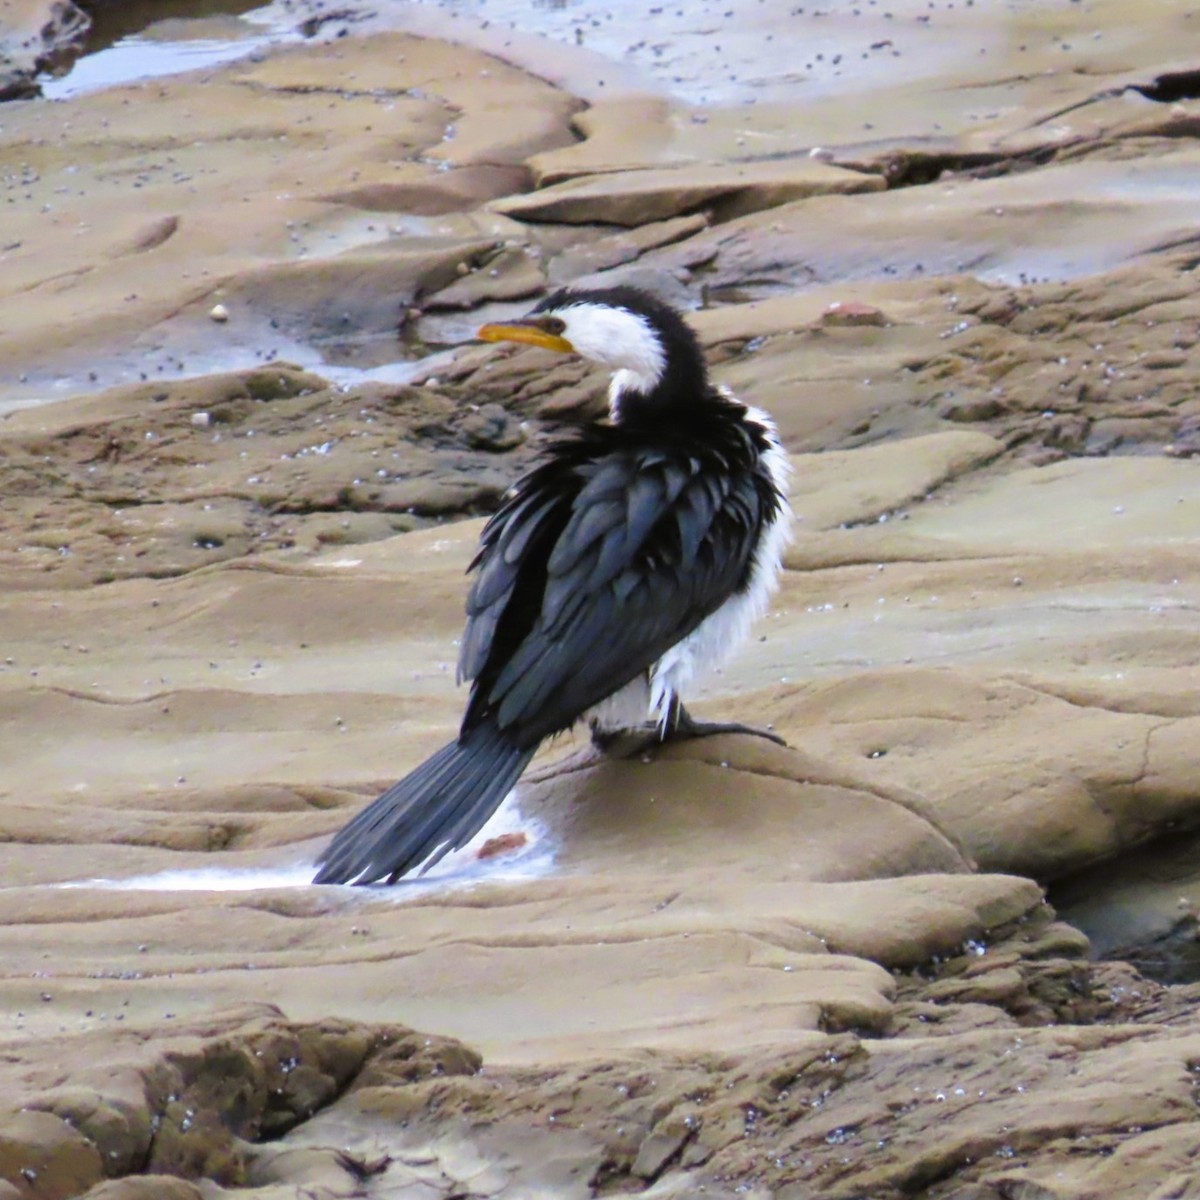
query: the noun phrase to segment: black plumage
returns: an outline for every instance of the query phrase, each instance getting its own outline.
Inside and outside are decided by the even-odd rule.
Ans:
[[[665,358],[658,386],[621,392],[619,419],[592,424],[550,446],[546,459],[516,484],[483,531],[473,570],[458,676],[473,685],[458,737],[376,800],[338,834],[323,857],[316,883],[392,881],[424,862],[426,868],[471,839],[498,807],[543,739],[569,728],[592,708],[652,670],[661,657],[749,584],[762,531],[779,517],[783,499],[768,466],[769,432],[748,418],[745,406],[709,385],[702,356],[689,329],[673,311],[636,292],[556,293],[530,315],[531,327],[557,342],[557,325],[538,315],[549,311],[569,314],[572,302],[633,309],[658,337]]]

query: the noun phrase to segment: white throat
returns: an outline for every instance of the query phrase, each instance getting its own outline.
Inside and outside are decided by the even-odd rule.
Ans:
[[[564,335],[579,354],[614,370],[609,390],[609,405],[613,420],[620,419],[620,397],[627,392],[650,393],[661,380],[666,364],[666,354],[658,334],[644,317],[623,309],[584,302],[565,306],[556,313],[565,323]]]

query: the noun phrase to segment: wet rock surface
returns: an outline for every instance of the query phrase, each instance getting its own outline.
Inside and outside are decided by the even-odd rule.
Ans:
[[[274,553],[279,562],[299,561],[321,546],[374,540],[442,518],[491,510],[511,482],[514,466],[530,458],[523,423],[498,406],[462,406],[431,388],[405,390],[374,383],[344,390],[286,364],[242,373],[138,385],[16,414],[0,427],[12,500],[3,520],[4,555],[11,587],[75,586],[140,576],[163,577],[260,552]]]
[[[937,7],[907,2],[837,12],[758,3],[663,9],[642,41],[641,14],[569,6],[517,11],[497,2],[484,16],[381,3],[282,4],[219,28],[246,56],[0,109],[0,587],[0,1012],[0,1197],[148,1200],[646,1196],[870,1200],[1166,1200],[1196,1189],[1196,749],[1200,744],[1200,494],[1195,212],[1199,117],[1194,13],[1171,3]],[[453,679],[467,568],[483,519],[549,433],[602,410],[605,380],[576,361],[462,344],[481,321],[521,311],[549,287],[577,281],[649,285],[688,310],[719,380],[775,413],[794,459],[797,526],[780,595],[738,661],[700,690],[696,710],[776,726],[789,747],[734,737],[599,756],[580,737],[547,747],[498,821],[425,880],[375,892],[307,887],[314,856],[350,813],[452,734],[463,698]],[[18,98],[77,47],[87,21],[67,4],[1,6],[0,89]],[[212,40],[216,16],[172,22],[155,37]]]
[[[61,65],[83,49],[91,21],[85,12],[69,0],[6,0],[0,8],[0,101],[32,98],[40,94],[36,78],[39,72]]]

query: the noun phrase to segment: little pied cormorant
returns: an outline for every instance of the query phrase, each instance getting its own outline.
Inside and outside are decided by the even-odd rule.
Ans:
[[[698,724],[684,711],[679,695],[697,668],[719,664],[744,636],[776,585],[790,516],[787,500],[788,463],[770,418],[711,383],[697,339],[677,312],[638,289],[619,288],[554,292],[523,319],[482,326],[480,339],[525,343],[590,359],[612,369],[608,416],[551,445],[548,457],[513,486],[482,532],[458,664],[458,677],[473,684],[458,736],[357,815],[338,833],[320,860],[315,883],[391,883],[420,864],[428,868],[472,838],[501,804],[544,739],[588,719],[597,741],[656,721],[661,737],[751,730],[737,724]]]

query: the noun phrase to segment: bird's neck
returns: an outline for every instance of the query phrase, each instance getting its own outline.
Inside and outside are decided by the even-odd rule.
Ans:
[[[610,381],[608,393],[608,403],[610,418],[618,424],[622,421],[623,416],[628,417],[646,407],[647,396],[654,394],[654,382],[629,369],[620,369],[613,374]]]
[[[697,354],[693,356],[678,356],[669,358],[661,370],[653,374],[625,367],[614,372],[609,385],[608,402],[610,417],[616,423],[630,423],[638,420],[682,416],[704,402],[712,391],[703,359]]]

